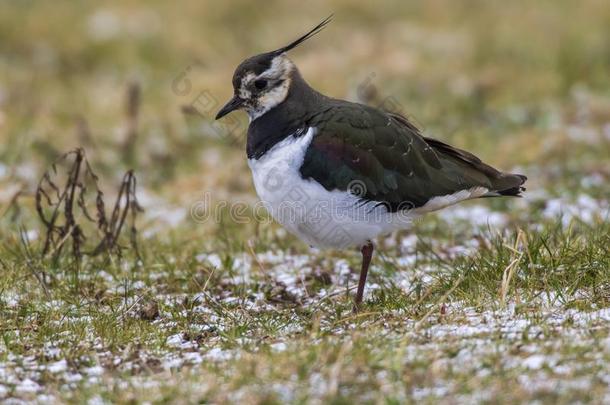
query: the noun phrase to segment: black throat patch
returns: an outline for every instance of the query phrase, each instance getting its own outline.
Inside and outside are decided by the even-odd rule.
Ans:
[[[249,127],[247,137],[247,145],[246,149],[248,159],[254,159],[258,160],[260,158],[275,145],[290,136],[300,137],[307,132],[307,126],[304,121],[292,120],[287,120],[282,115],[279,108],[274,108],[262,116],[252,122]]]
[[[285,100],[251,122],[247,133],[247,153],[248,159],[258,159],[279,142],[293,135],[302,136],[310,126],[309,121],[325,103],[325,98],[307,86],[295,67],[291,74],[291,84]]]

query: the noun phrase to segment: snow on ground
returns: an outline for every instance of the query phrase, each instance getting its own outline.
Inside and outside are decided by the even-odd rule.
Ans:
[[[247,253],[234,256],[228,265],[218,254],[204,252],[195,257],[199,262],[222,271],[222,284],[243,286],[247,291],[238,297],[226,292],[201,292],[195,295],[154,293],[162,308],[175,307],[176,303],[187,298],[194,302],[193,312],[205,316],[206,322],[189,326],[192,331],[215,336],[201,340],[185,332],[169,335],[158,351],[133,350],[130,354],[111,352],[105,347],[89,325],[82,344],[93,350],[95,356],[86,356],[76,363],[66,361],[62,347],[76,339],[68,329],[45,344],[42,350],[20,354],[10,353],[4,342],[0,343],[0,400],[22,397],[45,402],[53,399],[45,388],[45,381],[59,381],[60,391],[69,391],[78,385],[91,386],[103,384],[104,377],[116,370],[132,373],[138,385],[156,384],[155,374],[164,371],[175,371],[210,363],[230,363],[267,345],[274,354],[290,353],[300,343],[293,337],[303,329],[297,322],[279,329],[272,342],[260,342],[255,335],[242,337],[234,347],[226,348],[226,338],[216,332],[225,330],[228,318],[221,316],[211,307],[210,303],[239,304],[249,312],[273,311],[277,302],[315,308],[333,305],[332,298],[357,285],[358,272],[344,259],[328,259],[310,254],[292,254],[282,251],[267,251],[253,256]],[[587,390],[591,377],[610,382],[608,362],[610,358],[610,308],[595,309],[589,312],[562,308],[553,297],[542,296],[534,303],[537,309],[532,312],[524,311],[512,303],[504,307],[483,309],[466,307],[460,302],[448,302],[443,315],[435,313],[420,324],[399,312],[393,315],[404,321],[386,329],[383,346],[394,345],[402,362],[406,364],[430,360],[430,367],[456,370],[482,377],[489,373],[489,358],[501,353],[503,370],[523,370],[517,382],[527,390],[551,390],[559,393],[574,390]],[[408,235],[398,241],[389,238],[382,243],[395,247],[401,254],[387,258],[399,271],[384,274],[379,261],[374,262],[366,292],[368,297],[379,286],[375,281],[391,282],[407,294],[420,283],[429,283],[439,268],[418,262],[416,235]],[[608,202],[581,195],[573,201],[549,199],[542,215],[551,219],[563,214],[563,221],[577,219],[587,223],[607,217]],[[484,206],[475,205],[439,213],[440,220],[454,226],[465,223],[477,229],[505,227],[509,218]],[[106,283],[108,291],[123,294],[126,288],[136,295],[125,299],[126,316],[136,316],[142,305],[140,293],[155,288],[140,280],[128,284],[102,271],[96,275]],[[439,242],[432,247],[447,258],[475,253],[480,243],[476,237],[451,246]],[[416,399],[437,398],[454,391],[453,382],[439,380],[432,386],[423,385],[410,394]],[[80,313],[74,305],[55,300],[43,304],[48,308],[62,309],[67,315],[61,322],[90,323],[91,317],[70,315]],[[320,328],[338,339],[350,339],[349,331],[357,326],[338,327],[321,321]],[[161,331],[177,326],[171,313],[161,308],[159,317],[151,323]],[[596,348],[578,361],[573,361],[561,349],[567,346]],[[22,298],[17,292],[4,291],[0,300],[8,308],[17,308]],[[311,395],[322,398],[324,391],[323,377],[315,374],[310,377]],[[297,382],[275,386],[274,390],[282,398],[290,399]],[[484,400],[493,398],[493,393],[483,390],[464,400]],[[265,295],[253,286],[262,281],[272,289]],[[384,374],[378,373],[379,386],[389,391],[394,388],[384,386]],[[162,280],[164,273],[150,275],[150,280]],[[454,356],[438,355],[450,347]],[[593,370],[589,377],[573,377],[584,374],[586,370]],[[601,331],[602,340],[591,335],[595,331]],[[319,283],[317,289],[311,288],[313,282]]]
[[[489,361],[501,352],[503,372],[520,369],[518,383],[528,391],[546,390],[565,394],[572,390],[587,390],[592,377],[610,382],[608,363],[610,356],[610,337],[607,333],[610,322],[610,307],[590,312],[571,310],[567,311],[551,307],[536,313],[518,313],[514,304],[504,309],[482,311],[453,303],[448,306],[444,320],[432,319],[431,324],[419,330],[411,319],[405,319],[403,328],[396,332],[390,328],[387,335],[382,337],[384,345],[380,348],[372,346],[371,350],[387,350],[389,345],[394,347],[402,362],[407,365],[429,360],[431,369],[452,369],[459,373],[482,377],[492,372]],[[103,384],[104,375],[116,369],[135,372],[137,384],[144,386],[147,382],[138,370],[152,372],[148,384],[157,384],[155,374],[164,370],[178,370],[210,362],[223,363],[238,360],[242,354],[259,350],[247,337],[239,348],[223,349],[221,339],[216,346],[202,345],[182,334],[168,336],[165,349],[159,352],[138,351],[127,358],[121,353],[111,353],[100,347],[96,357],[83,359],[82,365],[68,364],[57,346],[70,336],[59,336],[40,353],[25,355],[7,354],[4,347],[0,352],[7,360],[0,362],[0,400],[14,396],[49,400],[42,380],[60,381],[60,391],[73,389],[76,385],[92,386]],[[411,393],[415,399],[421,399],[441,397],[455,390],[452,382],[439,380],[432,386],[423,385]],[[274,354],[299,350],[299,344],[289,335],[268,345]],[[311,375],[311,392],[314,397],[323,397],[325,383],[321,376]],[[565,346],[592,349],[575,362],[570,353],[561,353]],[[284,384],[277,387],[282,397],[289,398],[299,382]],[[334,337],[349,339],[349,328],[332,330]],[[476,393],[476,400],[483,400],[488,393],[483,390]],[[601,340],[591,334],[596,331],[607,331]],[[378,373],[379,382],[383,386],[384,373]],[[593,370],[593,375],[581,377],[588,370]],[[450,348],[453,356],[443,355]]]
[[[548,219],[560,218],[564,228],[568,227],[573,220],[578,220],[590,225],[599,220],[608,220],[610,217],[610,203],[606,200],[597,200],[585,194],[581,194],[573,201],[563,198],[554,198],[546,201],[546,206],[543,212],[543,216]]]

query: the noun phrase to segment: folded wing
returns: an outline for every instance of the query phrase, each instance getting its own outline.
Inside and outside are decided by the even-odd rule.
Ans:
[[[307,125],[315,127],[317,131],[307,151],[300,171],[303,178],[312,178],[328,190],[352,190],[352,185],[357,184],[358,196],[365,200],[384,203],[392,213],[400,210],[421,207],[433,198],[475,188],[485,188],[488,192],[481,196],[519,195],[526,177],[522,175],[503,173],[484,163],[471,153],[455,148],[440,141],[423,137],[418,129],[403,116],[383,112],[363,105],[342,103],[333,106],[309,118]]]

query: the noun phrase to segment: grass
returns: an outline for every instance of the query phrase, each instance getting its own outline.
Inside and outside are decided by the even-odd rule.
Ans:
[[[535,3],[395,2],[384,7],[340,1],[297,4],[274,2],[257,8],[242,0],[228,4],[188,1],[178,6],[162,2],[56,3],[1,3],[0,16],[0,399],[39,402],[245,402],[250,403],[319,402],[422,403],[609,402],[610,228],[607,186],[610,176],[610,49],[607,42],[610,13],[604,1],[591,0],[581,3],[544,1]],[[427,133],[472,151],[498,167],[529,175],[525,199],[472,201],[417,222],[414,229],[379,239],[362,313],[352,314],[350,298],[356,285],[359,254],[354,251],[312,251],[271,221],[261,219],[244,154],[245,117],[239,117],[230,128],[216,126],[211,117],[230,93],[230,72],[244,57],[284,43],[334,11],[336,20],[318,37],[291,55],[307,79],[317,88],[330,95],[397,107],[415,118]],[[41,255],[44,233],[35,211],[34,190],[42,173],[63,152],[82,145],[110,205],[126,170],[133,168],[139,184],[136,193],[145,210],[137,219],[140,261],[129,248],[76,261],[67,250],[60,256]],[[94,226],[83,228],[93,245],[97,236]],[[129,247],[128,231],[119,242]]]
[[[93,273],[80,282],[78,294],[71,278],[58,271],[50,285],[51,297],[47,299],[20,259],[10,261],[1,289],[19,295],[16,303],[3,302],[3,362],[9,375],[33,375],[48,393],[73,402],[100,395],[109,402],[183,397],[187,401],[301,401],[318,399],[340,402],[355,398],[401,401],[452,396],[482,400],[495,398],[504,402],[536,400],[567,402],[602,398],[607,388],[607,312],[610,280],[606,250],[608,230],[606,224],[599,229],[567,230],[527,234],[527,243],[517,248],[524,253],[511,281],[504,306],[501,299],[502,274],[516,252],[503,238],[483,239],[489,246],[469,257],[439,261],[423,248],[421,261],[407,276],[411,281],[409,289],[397,284],[398,270],[406,270],[389,261],[374,273],[371,282],[379,284],[369,297],[363,312],[354,316],[350,311],[351,303],[335,273],[329,277],[337,296],[329,296],[329,280],[305,269],[304,285],[284,285],[277,278],[253,269],[250,282],[240,282],[241,270],[228,261],[217,269],[192,259],[200,252],[195,243],[179,246],[151,241],[144,250],[146,269],[126,268],[99,264],[105,274]],[[285,268],[282,273],[298,276],[305,266],[327,268],[332,262],[321,254],[306,257],[302,268]],[[280,267],[287,258],[266,258],[262,251],[260,261],[268,269]],[[89,384],[87,375],[101,365],[103,376]],[[53,365],[65,359],[66,369],[53,373]],[[25,358],[43,369],[42,373],[30,369]],[[347,255],[350,267],[357,265],[357,255]],[[82,381],[69,382],[71,374],[86,376]],[[543,244],[550,246],[553,252],[535,248]],[[560,385],[560,390],[551,389],[550,380]],[[356,273],[348,276],[353,287]]]

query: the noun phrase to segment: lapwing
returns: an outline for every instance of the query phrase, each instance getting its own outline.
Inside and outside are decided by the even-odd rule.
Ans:
[[[354,305],[356,310],[360,307],[376,238],[411,226],[414,219],[424,214],[467,200],[484,197],[520,196],[526,176],[502,172],[484,163],[474,155],[438,140],[423,136],[419,129],[404,116],[365,105],[325,96],[311,87],[286,53],[322,30],[331,20],[332,14],[307,33],[284,47],[248,58],[237,67],[232,78],[234,96],[217,114],[216,120],[237,109],[244,109],[249,116],[246,152],[256,192],[273,218],[289,231],[313,247],[341,249],[355,246],[361,250],[362,264]]]

